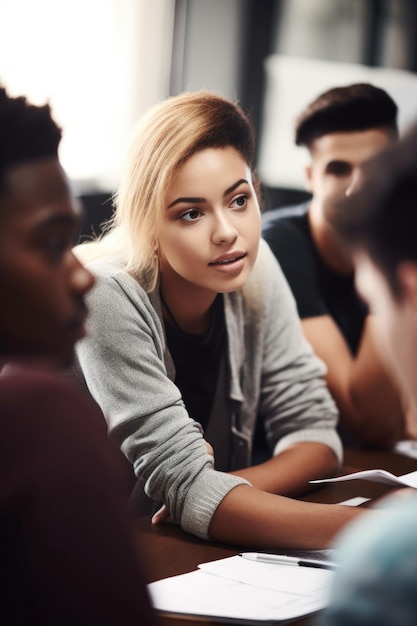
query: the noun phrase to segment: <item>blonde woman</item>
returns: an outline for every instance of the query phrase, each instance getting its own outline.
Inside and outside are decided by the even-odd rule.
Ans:
[[[140,121],[133,138],[124,175],[116,200],[116,212],[109,231],[101,240],[79,246],[77,253],[98,279],[89,301],[91,312],[89,336],[79,344],[78,358],[87,386],[104,413],[111,433],[133,465],[135,473],[143,482],[147,496],[165,506],[152,517],[155,524],[169,516],[184,529],[203,538],[249,545],[321,548],[326,544],[343,525],[358,514],[353,508],[304,503],[287,498],[305,491],[310,479],[335,473],[341,458],[341,445],[335,430],[337,412],[322,380],[323,366],[302,337],[295,306],[286,283],[268,246],[260,240],[260,212],[252,169],[255,138],[249,120],[237,105],[210,93],[187,93],[162,101]],[[253,439],[257,418],[263,421],[272,457],[250,468]]]

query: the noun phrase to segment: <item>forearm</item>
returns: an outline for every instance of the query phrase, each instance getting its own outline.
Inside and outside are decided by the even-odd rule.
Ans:
[[[332,318],[327,315],[303,320],[303,331],[316,353],[327,365],[326,383],[340,411],[340,421],[344,428],[362,442],[372,445],[389,447],[402,436],[404,425],[399,396],[387,374],[376,349],[371,330],[371,318],[367,318],[364,328],[360,345],[356,355],[352,355],[343,336]]]
[[[399,403],[396,393],[388,379],[383,382],[382,378],[378,375],[378,383],[370,386],[369,381],[361,380],[358,375],[349,381],[344,392],[335,394],[335,400],[338,406],[340,414],[340,422],[344,428],[359,440],[367,445],[390,449],[395,442],[405,437],[406,430],[404,413]]]
[[[246,479],[257,489],[271,493],[287,496],[299,495],[307,491],[309,487],[308,483],[311,479],[326,477],[334,475],[338,468],[338,462],[334,453],[329,447],[320,443],[310,442],[301,442],[293,445],[276,456],[259,465],[239,470],[233,473]]]
[[[407,397],[403,395],[402,401],[402,405],[404,409],[405,429],[405,438],[417,439],[417,404],[414,399],[409,396]]]
[[[351,404],[353,408],[349,414],[349,430],[366,444],[372,446],[389,449],[398,441],[406,437],[406,430],[404,416],[396,400],[395,395],[388,393],[390,385],[388,380],[384,392],[377,389],[371,393],[371,397],[352,386],[351,392]],[[346,417],[342,408],[341,413],[341,424],[346,423]]]
[[[373,318],[369,317],[366,322],[360,347],[352,368],[349,385],[349,396],[356,418],[356,426],[360,431],[362,439],[367,443],[389,447],[404,436],[405,426],[404,414],[399,393],[381,361],[376,347],[372,329],[374,322]]]
[[[241,485],[229,492],[217,509],[209,527],[210,536],[212,540],[241,545],[255,546],[259,548],[320,549],[329,547],[337,533],[348,523],[363,512],[354,507],[308,503],[266,493],[249,486]]]

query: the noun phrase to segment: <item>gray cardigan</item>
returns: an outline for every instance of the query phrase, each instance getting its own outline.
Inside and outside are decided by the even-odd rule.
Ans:
[[[133,464],[136,475],[144,481],[146,493],[154,500],[166,503],[173,519],[189,532],[207,539],[210,521],[218,505],[230,490],[247,481],[235,476],[214,470],[202,436],[201,427],[188,416],[179,390],[174,383],[175,368],[167,348],[158,289],[148,295],[136,280],[120,267],[114,257],[92,262],[89,267],[99,280],[87,299],[90,309],[89,334],[77,346],[78,361],[90,393],[100,406],[107,420],[110,433]],[[224,296],[230,378],[228,383],[232,444],[233,466],[240,467],[250,464],[252,443],[257,416],[264,420],[268,441],[275,455],[296,442],[313,441],[327,444],[341,461],[341,444],[336,431],[337,411],[323,380],[325,368],[303,337],[293,298],[279,265],[266,243],[262,240],[254,268],[244,288]]]

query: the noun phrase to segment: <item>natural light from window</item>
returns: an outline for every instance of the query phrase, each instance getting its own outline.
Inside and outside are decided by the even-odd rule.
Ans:
[[[0,81],[12,95],[25,95],[36,104],[50,103],[55,118],[64,130],[60,151],[61,162],[71,179],[82,189],[112,189],[117,185],[131,129],[138,116],[156,101],[168,94],[173,11],[173,0],[65,0],[0,0]]]

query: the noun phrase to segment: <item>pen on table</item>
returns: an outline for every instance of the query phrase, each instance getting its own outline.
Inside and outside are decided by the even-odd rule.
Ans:
[[[335,569],[337,564],[323,561],[313,560],[306,560],[291,556],[285,555],[280,555],[264,553],[240,553],[240,556],[245,559],[258,562],[282,565],[300,566],[324,569]]]

